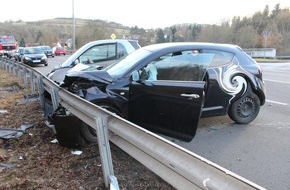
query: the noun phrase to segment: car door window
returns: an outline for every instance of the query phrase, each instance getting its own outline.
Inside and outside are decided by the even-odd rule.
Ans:
[[[117,58],[121,58],[127,56],[128,54],[127,50],[126,49],[123,44],[119,43],[117,45]]]
[[[116,44],[103,44],[105,45],[101,45],[95,46],[89,49],[80,56],[79,59],[80,63],[87,64],[97,63],[99,62],[116,59],[117,57],[116,48]]]
[[[198,50],[190,50],[186,51],[174,52],[162,56],[149,63],[140,73],[140,80],[163,80],[184,81],[202,81],[204,77],[207,68],[211,62],[214,56],[214,53],[202,53]]]

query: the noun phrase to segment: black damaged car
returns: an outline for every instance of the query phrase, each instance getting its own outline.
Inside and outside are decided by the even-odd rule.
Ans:
[[[186,141],[191,141],[195,134],[200,117],[223,115],[228,114],[231,119],[237,123],[244,124],[251,122],[257,117],[261,106],[265,103],[265,88],[262,76],[262,71],[258,64],[239,47],[235,45],[223,44],[185,42],[183,43],[166,43],[147,46],[135,51],[119,62],[103,70],[72,72],[67,74],[64,81],[63,87],[87,100],[103,107],[149,130]],[[91,142],[96,141],[96,135],[83,123],[80,132],[86,140]]]

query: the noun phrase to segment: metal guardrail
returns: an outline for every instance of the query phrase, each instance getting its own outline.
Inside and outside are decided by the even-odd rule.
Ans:
[[[114,175],[110,149],[109,140],[162,178],[167,182],[177,189],[207,189],[226,190],[239,189],[243,190],[248,189],[254,189],[263,190],[266,189],[224,168],[173,143],[120,117],[85,100],[63,89],[34,69],[7,59],[0,58],[0,66],[8,71],[18,75],[18,79],[21,80],[21,72],[23,75],[23,80],[26,85],[29,77],[31,93],[35,93],[36,85],[43,105],[43,99],[42,94],[44,89],[51,93],[53,99],[54,109],[60,103],[62,106],[96,130],[98,138],[98,142],[102,163],[105,187],[109,188],[109,184],[112,189],[119,189],[117,180]]]

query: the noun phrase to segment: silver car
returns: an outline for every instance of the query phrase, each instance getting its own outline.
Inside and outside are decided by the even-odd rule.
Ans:
[[[114,39],[110,39],[106,40],[100,40],[87,43],[78,50],[64,62],[56,67],[48,74],[48,78],[59,84],[62,83],[66,73],[70,71],[81,70],[90,70],[101,69],[123,58],[131,53],[136,50],[140,48],[140,46],[136,40]]]

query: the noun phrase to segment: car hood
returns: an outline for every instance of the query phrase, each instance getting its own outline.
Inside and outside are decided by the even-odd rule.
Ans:
[[[94,81],[102,83],[109,84],[113,82],[114,78],[111,76],[105,71],[101,70],[96,70],[98,71],[76,71],[68,72],[65,76],[64,82],[62,86],[70,86],[73,82],[77,80],[81,80]]]
[[[87,71],[100,70],[104,67],[98,64],[85,64],[79,63],[77,64],[68,71],[69,72],[83,71]]]
[[[64,67],[58,66],[53,69],[47,76],[49,78],[58,84],[62,84],[64,80],[66,74],[71,73],[82,71],[89,71],[98,70],[102,68],[101,66],[95,65],[87,65],[80,63],[72,67]]]

